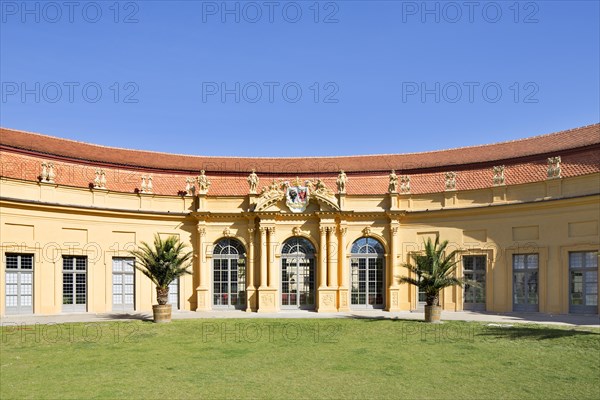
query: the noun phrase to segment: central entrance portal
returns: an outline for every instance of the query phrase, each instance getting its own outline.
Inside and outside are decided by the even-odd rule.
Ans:
[[[291,238],[286,241],[282,247],[281,276],[281,309],[315,309],[315,250],[313,245],[305,238]]]

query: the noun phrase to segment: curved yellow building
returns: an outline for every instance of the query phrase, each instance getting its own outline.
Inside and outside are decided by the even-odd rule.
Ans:
[[[424,305],[414,287],[398,284],[398,277],[408,273],[402,265],[423,248],[423,239],[438,237],[450,241],[450,249],[459,249],[459,273],[482,283],[477,287],[444,289],[440,300],[445,310],[482,310],[494,312],[598,313],[598,267],[600,203],[600,125],[594,125],[510,142],[415,154],[303,158],[243,158],[178,155],[106,147],[10,129],[0,129],[0,227],[2,255],[0,305],[1,314],[150,311],[155,293],[149,280],[136,271],[128,251],[142,241],[151,242],[154,234],[177,236],[194,251],[193,273],[172,284],[171,303],[184,310],[242,309],[254,312],[273,312],[286,309],[309,309],[332,312],[381,308],[391,311],[416,310]]]

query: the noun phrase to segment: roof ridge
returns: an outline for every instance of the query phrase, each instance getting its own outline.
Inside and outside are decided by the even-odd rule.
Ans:
[[[306,159],[306,156],[293,156],[289,157],[281,156],[225,156],[203,155],[173,153],[151,150],[136,149],[105,145],[64,138],[41,133],[22,130],[0,126],[0,132],[4,130],[34,135],[60,141],[65,141],[78,144],[106,149],[139,152],[152,154],[213,159],[236,159],[259,160],[289,160]],[[600,123],[594,123],[570,129],[522,138],[505,141],[475,145],[425,151],[419,152],[397,153],[385,153],[373,154],[351,155],[319,156],[309,157],[310,158],[332,159],[376,157],[411,155],[424,155],[445,152],[495,146],[528,141],[551,136],[556,136],[570,132],[581,130],[599,125]]]

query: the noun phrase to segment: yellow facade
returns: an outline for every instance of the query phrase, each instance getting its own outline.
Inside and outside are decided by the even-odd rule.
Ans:
[[[194,253],[193,274],[180,279],[178,292],[180,309],[203,312],[214,309],[214,246],[222,238],[232,238],[240,241],[246,253],[246,310],[254,312],[276,312],[282,309],[282,245],[290,238],[305,238],[314,246],[315,309],[319,312],[353,311],[351,271],[352,246],[358,238],[375,238],[384,248],[383,307],[392,312],[418,309],[418,295],[414,287],[398,283],[398,277],[408,273],[402,264],[410,261],[411,254],[421,251],[424,239],[437,237],[450,242],[451,249],[460,249],[460,258],[476,255],[485,256],[485,310],[491,312],[513,312],[513,254],[538,254],[537,292],[539,312],[561,314],[570,312],[569,254],[582,251],[599,253],[600,174],[592,174],[524,184],[492,187],[484,189],[413,195],[408,194],[356,195],[335,194],[339,210],[312,199],[304,213],[291,213],[282,199],[258,211],[251,211],[259,195],[233,196],[173,196],[116,192],[3,177],[0,181],[0,230],[2,257],[0,296],[0,311],[6,315],[6,254],[33,254],[33,314],[54,314],[63,312],[63,255],[87,256],[87,278],[85,311],[93,313],[113,313],[113,257],[128,257],[127,250],[143,241],[152,242],[154,234],[178,236]],[[134,285],[135,311],[149,311],[156,298],[150,280],[136,272]],[[444,289],[441,299],[443,309],[451,311],[464,310],[463,288]],[[459,262],[458,274],[462,275],[464,263]]]

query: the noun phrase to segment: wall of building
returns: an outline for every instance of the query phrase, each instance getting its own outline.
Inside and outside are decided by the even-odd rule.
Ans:
[[[397,311],[418,308],[415,288],[397,282],[397,278],[408,272],[400,264],[410,261],[410,255],[421,250],[424,239],[438,237],[449,242],[452,249],[460,249],[460,256],[479,254],[487,256],[486,310],[496,312],[512,312],[512,254],[539,253],[539,312],[565,313],[569,311],[568,251],[599,251],[600,174],[592,174],[526,184],[465,191],[450,191],[429,194],[337,195],[342,211],[333,211],[313,201],[304,213],[291,214],[283,201],[259,212],[251,212],[252,196],[205,197],[200,208],[198,197],[123,193],[4,178],[0,178],[0,237],[2,256],[0,275],[4,283],[6,253],[34,253],[34,314],[54,314],[62,311],[62,255],[83,255],[88,257],[88,313],[112,312],[112,257],[128,256],[128,248],[143,241],[151,242],[155,233],[178,236],[194,253],[193,274],[181,279],[179,295],[182,310],[211,310],[211,247],[221,238],[236,238],[242,242],[248,256],[249,311],[269,312],[279,310],[281,246],[288,238],[298,236],[308,238],[317,250],[317,308],[321,313],[349,309],[349,275],[350,249],[354,241],[365,236],[376,238],[385,247],[386,279],[386,310]],[[149,311],[155,300],[153,285],[140,273],[135,274],[135,310]],[[445,310],[463,310],[462,288],[445,289],[441,298]],[[0,311],[5,314],[5,287],[0,286]],[[459,262],[458,275],[463,272]]]

